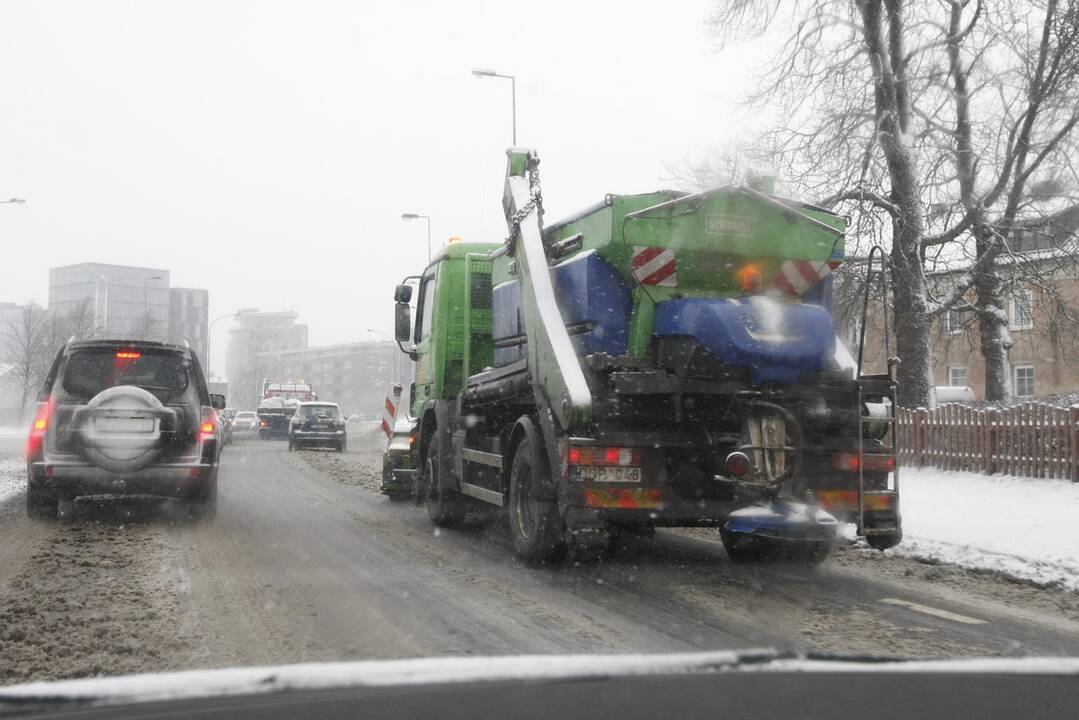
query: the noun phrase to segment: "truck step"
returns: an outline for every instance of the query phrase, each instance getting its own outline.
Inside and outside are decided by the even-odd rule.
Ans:
[[[500,507],[504,504],[504,494],[500,492],[469,483],[461,482],[460,493]]]

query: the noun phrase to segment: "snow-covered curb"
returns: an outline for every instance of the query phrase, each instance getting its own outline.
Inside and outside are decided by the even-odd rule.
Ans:
[[[364,661],[185,671],[104,678],[29,683],[0,688],[0,702],[34,699],[53,700],[66,698],[104,704],[172,699],[348,687],[374,687],[482,681],[576,679],[634,675],[661,675],[718,672],[904,672],[937,673],[946,672],[1057,675],[1079,675],[1079,658],[986,658],[982,659],[873,662],[800,658],[770,650],[738,652],[726,651],[646,655],[550,655],[490,657],[447,657],[384,661]]]
[[[924,469],[902,468],[900,487],[905,541],[893,551],[898,554],[1002,574],[1010,577],[1079,591],[1079,484],[1064,480],[1043,480]]]

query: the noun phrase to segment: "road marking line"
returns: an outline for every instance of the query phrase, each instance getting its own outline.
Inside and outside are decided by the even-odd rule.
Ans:
[[[987,624],[987,621],[920,604],[896,598],[882,598],[879,602],[892,605],[904,607],[925,614],[961,623],[974,625]]]

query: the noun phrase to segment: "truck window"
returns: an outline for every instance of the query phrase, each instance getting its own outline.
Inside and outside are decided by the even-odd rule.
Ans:
[[[418,343],[425,339],[430,335],[435,303],[435,293],[437,282],[437,275],[433,275],[425,280],[421,292],[418,311],[419,319],[419,323],[416,330],[415,342]]]

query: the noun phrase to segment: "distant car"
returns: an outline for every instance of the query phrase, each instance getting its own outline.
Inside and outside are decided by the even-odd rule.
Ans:
[[[27,445],[28,483],[26,497],[27,514],[35,518],[53,517],[82,500],[93,501],[128,496],[143,499],[167,498],[187,501],[191,516],[208,517],[216,511],[218,464],[221,446],[221,431],[216,410],[224,409],[225,397],[209,394],[197,357],[188,346],[146,341],[94,340],[69,342],[57,353],[41,390]]]
[[[234,439],[257,437],[259,426],[257,414],[253,411],[239,411],[232,420],[231,425],[232,434]]]
[[[232,408],[226,408],[219,413],[219,417],[221,428],[223,445],[231,444],[233,440],[233,432],[232,421],[236,414],[236,410]]]
[[[305,446],[333,447],[339,452],[344,452],[347,448],[347,437],[346,420],[337,404],[325,402],[303,402],[296,410],[290,421],[288,431],[288,446],[289,452]]]

